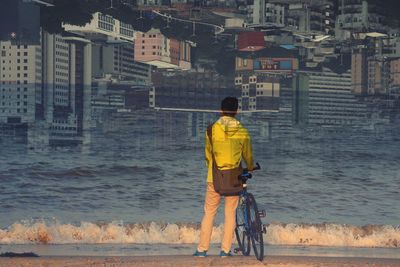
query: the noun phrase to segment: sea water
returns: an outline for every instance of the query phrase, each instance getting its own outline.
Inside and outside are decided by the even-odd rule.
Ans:
[[[2,142],[0,146],[0,251],[20,245],[39,248],[51,244],[68,246],[90,244],[100,246],[118,245],[120,250],[126,247],[144,254],[151,254],[152,249],[145,245],[153,244],[179,247],[184,250],[198,241],[200,221],[202,217],[206,178],[206,169],[204,157],[204,128],[217,117],[200,117],[185,113],[171,113],[155,114],[150,111],[108,118],[92,131],[81,146],[53,146]],[[355,128],[326,129],[319,127],[304,129],[298,131],[265,134],[265,130],[252,127],[245,117],[241,118],[243,124],[249,127],[253,139],[254,157],[263,166],[249,182],[249,191],[255,195],[259,208],[267,211],[267,217],[263,220],[268,230],[264,238],[268,246],[383,248],[400,248],[400,149],[400,139],[397,132],[371,131]],[[221,240],[223,216],[221,208],[215,224],[212,240],[214,245]]]

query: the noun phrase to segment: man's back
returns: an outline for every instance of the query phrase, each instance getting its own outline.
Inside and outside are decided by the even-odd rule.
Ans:
[[[212,125],[212,136],[214,157],[219,168],[223,170],[236,168],[240,163],[242,156],[247,166],[253,166],[253,160],[250,136],[249,135],[247,129],[243,127],[241,123],[233,117],[229,116],[222,116],[217,122]],[[207,181],[212,183],[212,158],[210,141],[206,133],[206,145],[205,152],[208,169],[208,176]]]

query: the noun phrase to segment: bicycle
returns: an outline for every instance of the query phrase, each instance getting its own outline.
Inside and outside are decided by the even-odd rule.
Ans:
[[[245,256],[250,256],[251,248],[250,241],[255,255],[258,260],[262,261],[264,257],[264,250],[263,235],[267,232],[261,221],[261,218],[266,216],[265,210],[259,211],[253,194],[249,193],[247,190],[247,180],[252,178],[252,174],[245,169],[240,177],[243,182],[243,189],[239,195],[239,204],[236,213],[236,223],[235,234],[238,242],[239,248],[233,249],[236,254],[240,252]],[[252,170],[260,170],[260,165],[256,162],[256,167]]]

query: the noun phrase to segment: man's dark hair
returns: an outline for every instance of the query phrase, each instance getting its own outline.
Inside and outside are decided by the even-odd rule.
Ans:
[[[238,107],[238,99],[235,97],[227,97],[221,101],[221,109],[224,114],[229,115],[227,114],[234,115],[237,113]]]

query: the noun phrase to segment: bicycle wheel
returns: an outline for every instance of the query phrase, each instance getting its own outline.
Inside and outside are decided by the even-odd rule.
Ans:
[[[248,256],[250,253],[250,237],[246,230],[245,223],[245,219],[248,215],[247,204],[243,203],[238,206],[236,213],[236,223],[235,234],[238,242],[239,248],[242,253],[244,256]]]
[[[253,195],[249,193],[248,195],[247,202],[247,206],[249,211],[249,215],[250,231],[249,235],[253,246],[254,253],[257,259],[261,261],[263,260],[264,256],[263,230],[263,227],[258,210],[256,202]]]

